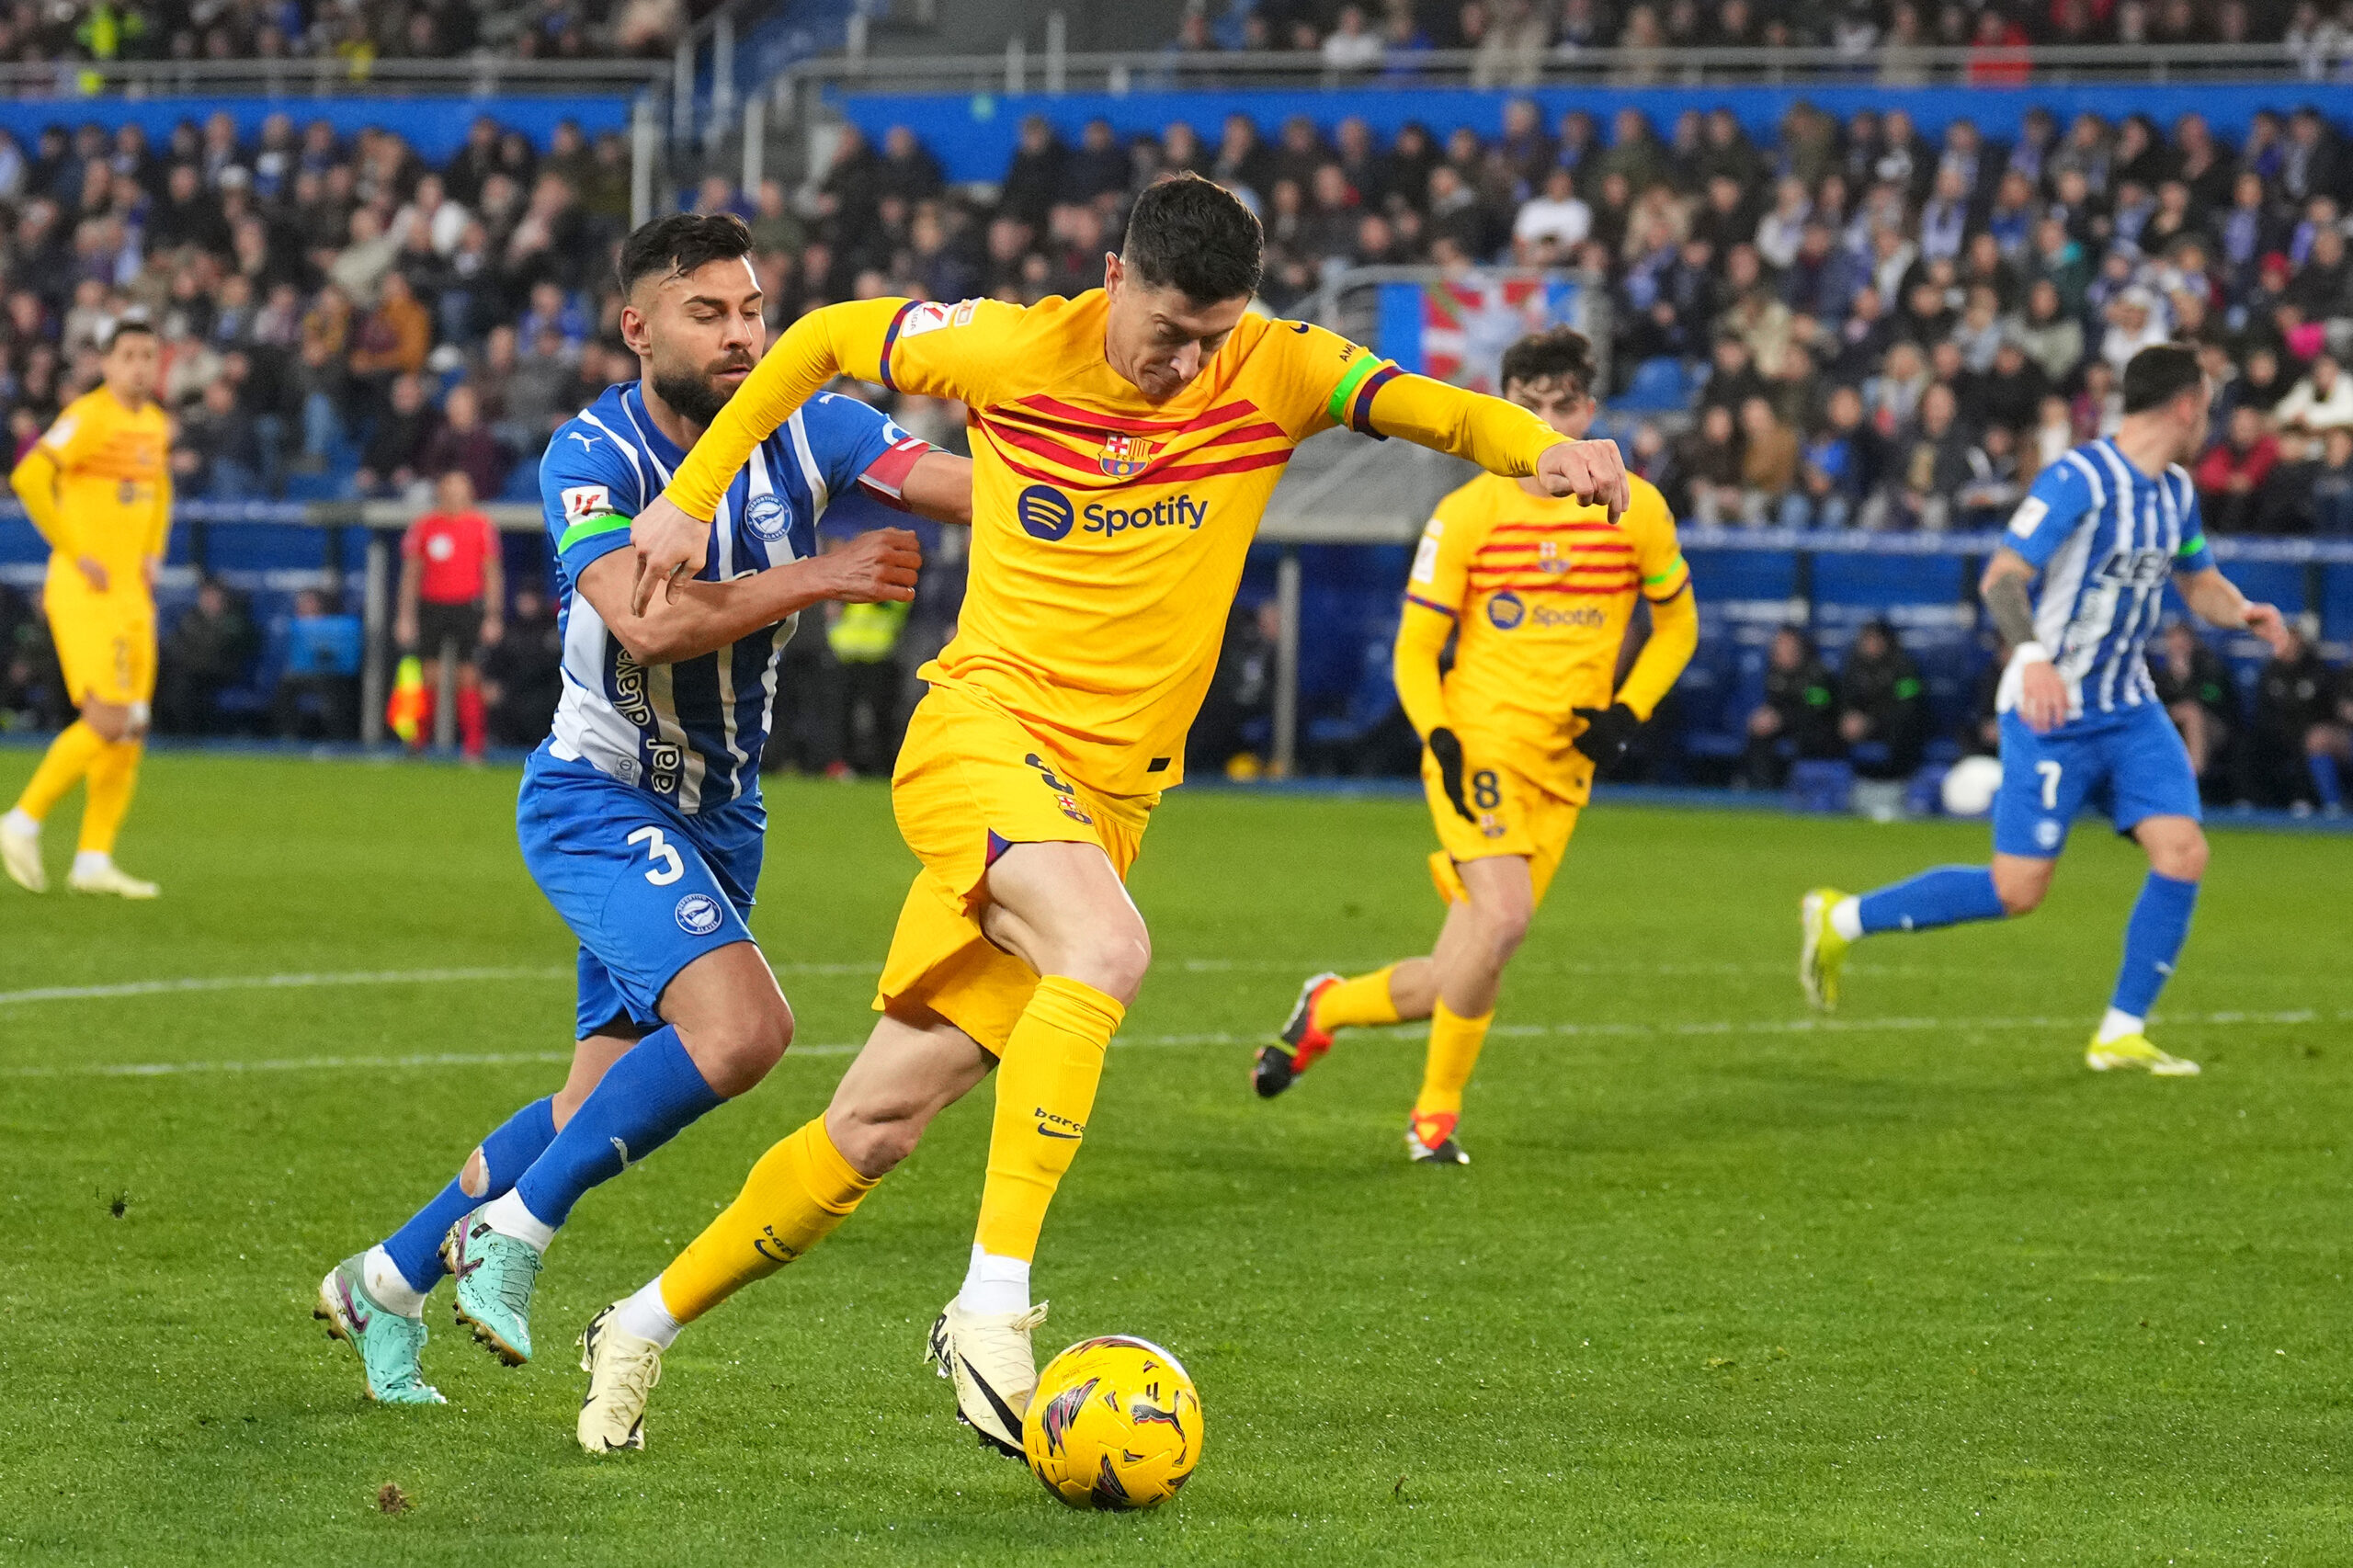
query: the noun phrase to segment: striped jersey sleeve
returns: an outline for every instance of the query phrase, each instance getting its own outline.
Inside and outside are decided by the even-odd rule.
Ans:
[[[574,582],[587,563],[630,542],[629,524],[654,494],[641,461],[621,437],[584,414],[558,429],[540,462],[540,474],[543,514],[552,549]]]

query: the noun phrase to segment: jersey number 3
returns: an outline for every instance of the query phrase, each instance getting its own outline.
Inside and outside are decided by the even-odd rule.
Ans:
[[[647,825],[630,834],[626,842],[632,846],[646,843],[650,864],[643,876],[654,886],[666,886],[678,881],[684,874],[683,861],[676,848],[666,842],[662,831],[658,826]]]

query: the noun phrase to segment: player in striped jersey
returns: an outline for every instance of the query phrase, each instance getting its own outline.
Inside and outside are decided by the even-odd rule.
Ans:
[[[563,1089],[523,1108],[484,1139],[448,1187],[383,1243],[342,1263],[321,1281],[316,1313],[361,1354],[370,1397],[393,1403],[440,1403],[420,1369],[423,1302],[446,1269],[457,1275],[457,1317],[510,1364],[529,1358],[529,1303],[545,1249],[582,1193],[650,1154],[696,1118],[758,1083],[790,1041],[793,1017],[745,924],[761,869],[767,821],[757,779],[782,651],[800,610],[826,599],[871,602],[911,599],[919,559],[911,533],[877,528],[837,552],[819,554],[815,527],[830,501],[853,488],[946,521],[970,521],[971,465],[910,437],[852,399],[815,396],[770,431],[726,477],[707,539],[706,562],[678,594],[633,611],[629,527],[756,366],[766,337],[748,229],[733,216],[685,214],[654,222],[631,235],[620,252],[621,333],[641,358],[641,381],[610,388],[554,435],[540,470],[561,607],[563,690],[551,738],[527,761],[517,819],[527,868],[579,939],[574,1062]]]
[[[1802,983],[1816,1007],[1836,1006],[1840,969],[1852,943],[1864,935],[2025,915],[2041,903],[2074,816],[2090,805],[2146,851],[2152,867],[2126,928],[2122,961],[2109,1006],[2085,1054],[2093,1071],[2132,1068],[2169,1076],[2195,1075],[2198,1064],[2154,1048],[2144,1021],[2184,944],[2208,854],[2194,770],[2147,672],[2145,646],[2159,624],[2167,584],[2210,625],[2253,631],[2279,649],[2288,635],[2276,608],[2249,601],[2219,572],[2203,534],[2194,485],[2180,463],[2203,449],[2212,392],[2190,347],[2160,344],[2135,354],[2123,375],[2124,418],[2117,435],[2078,446],[2039,476],[1983,576],[1981,597],[2011,652],[2000,691],[2003,779],[1995,807],[1995,854],[1990,867],[1941,867],[1859,898],[1819,888],[1802,900]]]
[[[1404,1131],[1408,1156],[1419,1163],[1468,1164],[1455,1135],[1466,1086],[1491,1024],[1504,971],[1558,869],[1600,765],[1616,760],[1683,670],[1698,643],[1698,613],[1672,517],[1655,487],[1631,476],[1628,509],[1613,523],[1603,507],[1552,496],[1528,481],[1483,473],[1438,502],[1411,570],[1394,654],[1395,682],[1407,716],[1426,740],[1424,785],[1440,847],[1429,862],[1447,916],[1433,951],[1357,977],[1320,974],[1308,979],[1279,1040],[1257,1052],[1253,1085],[1263,1098],[1278,1095],[1330,1047],[1338,1028],[1430,1019],[1424,1079]],[[1571,439],[1584,437],[1596,411],[1592,347],[1583,335],[1563,328],[1519,340],[1501,358],[1504,393]],[[1651,605],[1652,631],[1621,687],[1614,682],[1636,602]],[[1450,673],[1440,675],[1441,656],[1450,641],[1457,650]]]

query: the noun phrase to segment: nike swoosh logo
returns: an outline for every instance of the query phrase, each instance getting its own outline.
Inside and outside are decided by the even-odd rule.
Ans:
[[[353,1331],[364,1335],[373,1316],[363,1308],[355,1296],[347,1280],[338,1278],[336,1288]]]
[[[1037,1130],[1041,1136],[1070,1141],[1078,1141],[1083,1134],[1059,1131],[1041,1126]]]
[[[608,1136],[608,1142],[617,1153],[623,1170],[630,1168],[631,1161],[628,1149],[623,1140],[616,1136]]]
[[[972,1383],[983,1394],[1003,1422],[1006,1429],[1017,1435],[1023,1430],[1022,1417],[1011,1409],[1005,1401],[979,1373],[968,1358],[959,1357],[960,1360]]]

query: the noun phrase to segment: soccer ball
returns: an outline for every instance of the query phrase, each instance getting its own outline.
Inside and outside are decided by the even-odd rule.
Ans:
[[[1980,817],[1989,812],[2003,779],[2002,765],[1996,757],[1972,755],[1951,766],[1941,783],[1941,800],[1945,812],[1956,817]]]
[[[1193,1382],[1175,1358],[1158,1346],[1138,1338],[1117,1335],[1086,1339],[1063,1351],[1043,1369],[1024,1422],[1024,1451],[1032,1471],[1051,1494],[1073,1507],[1126,1510],[1154,1507],[1176,1494],[1198,1464],[1204,1434],[1201,1406]]]

